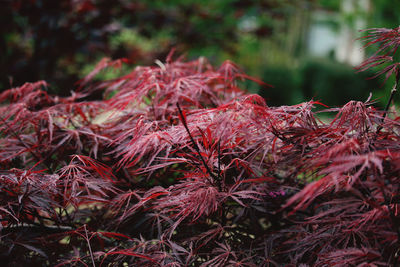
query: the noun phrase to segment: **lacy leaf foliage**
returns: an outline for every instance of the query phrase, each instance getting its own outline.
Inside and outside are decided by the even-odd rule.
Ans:
[[[261,96],[248,94],[239,89],[243,79],[257,80],[247,76],[232,62],[228,61],[215,69],[203,58],[188,62],[181,59],[173,61],[170,55],[164,63],[159,61],[153,66],[137,67],[129,74],[110,81],[96,82],[95,78],[104,68],[120,66],[123,62],[104,59],[80,84],[70,97],[60,97],[47,94],[47,84],[42,81],[7,90],[0,95],[0,181],[1,256],[8,264],[77,265],[94,265],[99,266],[125,262],[134,266],[310,266],[342,266],[346,265],[385,266],[397,263],[400,230],[399,197],[400,141],[398,115],[393,113],[382,122],[382,114],[369,103],[352,101],[340,108],[328,109],[321,112],[335,115],[333,120],[319,120],[312,108],[319,102],[311,101],[292,106],[269,107]],[[88,101],[88,95],[102,91],[105,99]]]

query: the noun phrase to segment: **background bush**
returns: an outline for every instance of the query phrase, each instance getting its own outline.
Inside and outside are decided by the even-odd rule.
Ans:
[[[190,60],[204,55],[217,66],[227,59],[232,59],[244,68],[247,73],[264,79],[271,84],[277,83],[275,89],[271,91],[267,101],[273,104],[294,104],[309,97],[326,95],[334,81],[324,82],[328,89],[304,88],[301,92],[294,84],[313,76],[303,77],[300,69],[307,57],[306,28],[311,22],[313,11],[320,10],[337,14],[338,18],[350,25],[360,13],[343,14],[340,8],[340,1],[335,2],[319,0],[281,1],[264,0],[260,1],[239,1],[235,0],[213,1],[202,1],[201,5],[196,1],[126,1],[84,0],[80,1],[64,0],[58,1],[38,0],[32,1],[6,0],[1,2],[0,15],[0,52],[2,56],[0,60],[0,91],[16,86],[20,86],[27,81],[32,82],[43,79],[49,82],[48,90],[66,96],[75,87],[75,82],[87,75],[101,58],[108,57],[115,59],[125,57],[135,64],[154,65],[154,59],[163,59],[174,46],[180,54],[186,53]],[[394,1],[373,1],[373,12],[364,14],[367,22],[374,27],[391,27],[400,23],[392,7]],[[268,72],[275,72],[279,78],[285,74],[288,80],[294,81],[281,86],[280,82],[286,79],[277,78]],[[344,92],[342,100],[333,104],[343,104],[348,100]],[[253,92],[257,92],[259,88],[250,84],[249,89]],[[287,73],[280,75],[276,72],[284,71],[282,66],[287,66]],[[342,68],[347,70],[351,76],[353,71],[349,68]],[[373,97],[382,97],[380,93]],[[285,92],[283,97],[279,91]]]
[[[292,104],[297,103],[305,98],[302,93],[299,89],[293,89],[296,88],[302,88],[301,74],[298,69],[289,68],[284,66],[274,66],[263,71],[262,79],[275,87],[271,88],[260,87],[258,94],[264,97],[269,105],[275,105],[277,106],[287,104]]]
[[[324,103],[330,106],[339,106],[344,101],[349,101],[355,99],[366,100],[372,91],[375,93],[382,85],[378,80],[368,79],[375,75],[372,71],[360,73],[355,73],[355,69],[347,65],[329,61],[319,60],[310,60],[303,63],[300,71],[302,74],[303,81],[300,87],[304,93],[306,99],[310,98],[319,99],[324,99]]]
[[[345,101],[349,101],[353,99],[367,99],[370,93],[374,92],[375,99],[387,90],[380,80],[370,78],[374,76],[373,71],[369,71],[360,73],[356,73],[355,69],[347,65],[327,60],[319,59],[310,59],[304,61],[298,67],[276,66],[272,66],[263,72],[262,79],[273,85],[275,88],[266,88],[258,86],[258,93],[265,98],[269,105],[275,105],[294,104],[299,102],[303,99],[308,99],[323,100],[324,104],[331,106],[340,106]],[[384,105],[383,100],[380,105]]]

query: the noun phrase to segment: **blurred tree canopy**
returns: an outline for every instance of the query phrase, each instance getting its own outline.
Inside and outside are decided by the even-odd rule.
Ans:
[[[205,0],[201,1],[191,0],[175,0],[171,1],[155,0],[138,0],[134,1],[122,0],[31,0],[27,1],[9,0],[1,3],[0,18],[1,22],[0,51],[2,55],[0,62],[0,89],[19,85],[24,82],[44,79],[57,86],[60,91],[69,92],[76,80],[83,76],[81,69],[87,70],[103,56],[115,58],[126,57],[136,64],[150,64],[157,58],[164,59],[165,55],[173,48],[177,49],[178,54],[187,52],[191,56],[204,55],[216,60],[220,57],[231,57],[239,52],[238,42],[243,34],[258,38],[267,37],[280,30],[275,23],[285,19],[296,7],[299,3],[309,1],[245,0]]]
[[[301,62],[309,62],[304,53],[310,14],[317,9],[323,9],[340,14],[341,1],[323,0],[195,0],[56,0],[3,0],[0,4],[0,76],[0,91],[14,86],[18,86],[28,81],[45,80],[51,84],[50,90],[64,95],[74,88],[74,83],[88,73],[102,57],[127,58],[134,64],[151,65],[155,59],[163,60],[173,47],[178,55],[184,54],[190,58],[205,56],[216,64],[230,58],[245,68],[248,73],[255,75],[276,86],[275,91],[261,92],[272,99],[272,104],[291,104],[302,100],[310,95],[310,90],[316,95],[323,95],[314,93],[315,87],[307,88],[306,65]],[[400,4],[400,0],[374,0],[368,19],[368,27],[396,27],[400,22],[395,3]],[[335,69],[340,70],[342,66],[332,67],[322,63],[321,68],[326,68],[328,73]],[[330,77],[325,84],[321,81],[320,88],[330,88]],[[247,88],[254,91],[263,90],[250,83]]]

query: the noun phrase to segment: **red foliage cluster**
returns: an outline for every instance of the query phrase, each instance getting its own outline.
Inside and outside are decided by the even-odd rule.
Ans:
[[[400,26],[393,29],[379,28],[375,28],[364,30],[369,34],[361,38],[366,43],[364,47],[369,47],[374,45],[378,45],[378,49],[376,50],[375,54],[370,57],[361,64],[357,69],[360,71],[364,71],[370,68],[382,65],[382,64],[391,63],[377,73],[375,77],[380,75],[385,74],[385,82],[391,75],[395,74],[397,81],[399,78],[399,72],[400,62],[394,62],[394,57],[400,45]]]
[[[228,61],[216,70],[203,58],[189,62],[168,59],[163,63],[157,60],[157,66],[137,67],[128,75],[107,82],[97,82],[92,79],[103,67],[118,66],[120,62],[103,60],[87,78],[81,81],[80,90],[65,98],[48,95],[45,82],[30,83],[3,92],[0,96],[0,181],[1,258],[5,264],[86,265],[104,266],[126,263],[132,266],[316,266],[385,266],[397,263],[400,235],[399,193],[400,161],[400,127],[398,114],[385,118],[369,103],[352,101],[340,108],[322,111],[336,116],[332,121],[319,120],[312,109],[318,102],[308,102],[293,106],[269,107],[260,96],[246,94],[238,88],[242,79],[248,78],[236,65]],[[85,101],[87,95],[103,90],[104,101]]]

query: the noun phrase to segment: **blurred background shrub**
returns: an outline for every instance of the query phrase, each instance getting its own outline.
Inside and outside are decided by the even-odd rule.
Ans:
[[[296,104],[305,99],[312,99],[321,101],[325,104],[331,106],[339,106],[351,100],[355,100],[366,101],[370,93],[381,87],[379,79],[368,79],[375,74],[372,72],[356,73],[352,67],[346,64],[324,59],[317,59],[308,59],[302,62],[300,67],[295,69],[281,66],[275,66],[272,68],[265,68],[262,79],[274,85],[274,88],[259,88],[259,94],[265,98],[269,104],[274,105]]]
[[[301,89],[302,82],[300,77],[301,73],[299,70],[295,70],[284,66],[275,66],[271,68],[265,68],[262,75],[262,80],[269,81],[267,82],[275,87],[271,88],[260,88],[258,93],[266,99],[269,105],[286,105],[294,103],[300,103],[304,98],[304,93]]]
[[[357,30],[372,27],[397,27],[400,23],[398,12],[400,0],[220,0],[169,0],[113,0],[2,0],[0,4],[0,91],[26,82],[44,79],[51,84],[49,90],[62,95],[68,94],[75,86],[75,82],[86,75],[102,57],[128,58],[133,65],[153,64],[155,59],[164,60],[170,49],[175,48],[177,55],[185,54],[189,59],[204,55],[215,65],[228,58],[242,66],[247,73],[261,78],[268,83],[273,84],[275,88],[261,88],[254,84],[246,84],[249,91],[258,92],[266,98],[269,105],[293,104],[311,98],[318,99],[329,105],[340,105],[351,99],[364,100],[373,91],[373,98],[386,97],[383,92],[392,86],[390,80],[384,87],[381,80],[365,80],[369,74],[355,74],[353,68],[363,60],[370,51],[363,52],[360,42],[355,40],[362,35]],[[104,78],[112,78],[117,73],[108,73]],[[130,68],[122,68],[122,73]]]

